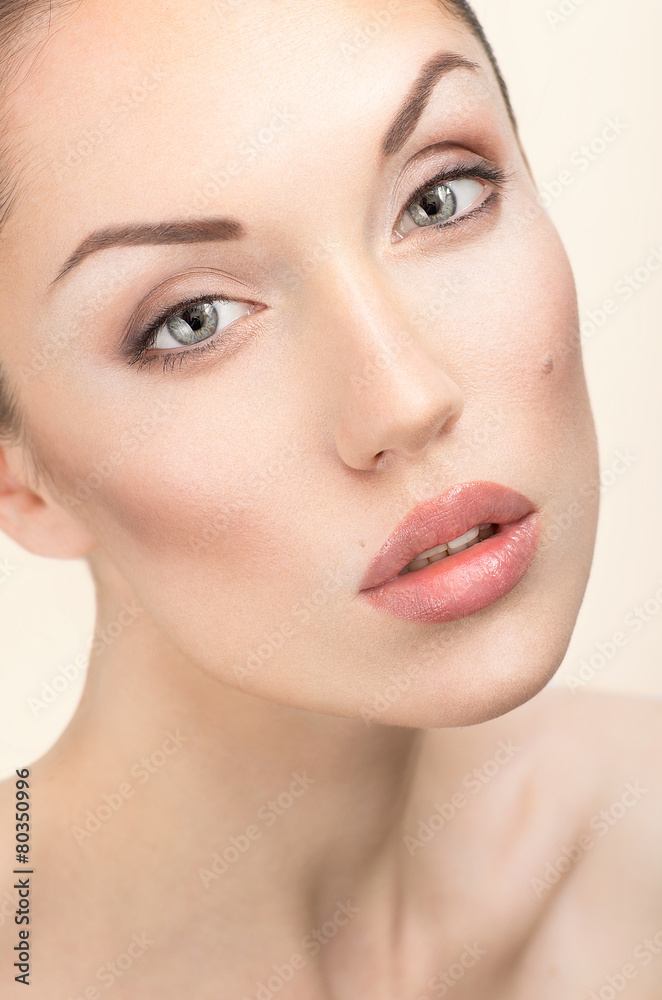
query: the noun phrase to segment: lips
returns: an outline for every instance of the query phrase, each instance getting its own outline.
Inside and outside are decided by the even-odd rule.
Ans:
[[[361,592],[373,605],[398,617],[414,621],[431,622],[449,621],[466,616],[491,604],[512,589],[525,573],[535,554],[540,531],[539,518],[531,501],[521,494],[492,482],[474,482],[455,486],[442,495],[419,505],[402,521],[371,562],[361,584]],[[458,538],[477,525],[489,523],[496,526],[495,534],[471,548],[411,573],[400,575],[402,569],[421,553]]]

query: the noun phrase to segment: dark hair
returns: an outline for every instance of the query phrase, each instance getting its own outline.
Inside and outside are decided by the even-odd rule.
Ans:
[[[81,0],[0,0],[0,49],[2,64],[0,76],[0,103],[5,97],[12,78],[12,70],[26,51],[45,29],[47,38],[54,14],[69,6],[78,4]],[[506,85],[494,54],[479,21],[467,0],[438,0],[442,9],[468,27],[484,48],[494,71],[506,105],[510,119],[517,135],[517,124]],[[0,362],[0,441],[20,441],[23,437],[24,429],[15,389],[10,385]],[[0,116],[0,233],[14,205],[16,194],[16,182],[9,174],[7,141],[8,131],[8,117],[5,113]]]

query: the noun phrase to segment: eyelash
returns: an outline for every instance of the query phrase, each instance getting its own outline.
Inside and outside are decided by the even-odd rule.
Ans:
[[[163,371],[173,370],[178,358],[180,358],[180,369],[185,359],[194,354],[198,356],[207,351],[214,350],[220,346],[221,337],[216,335],[209,338],[198,346],[188,350],[172,352],[163,352],[152,355],[145,354],[152,340],[164,324],[170,319],[188,307],[212,301],[227,303],[234,300],[222,294],[210,294],[180,301],[176,306],[165,311],[143,331],[138,336],[135,350],[132,350],[129,365],[137,364],[139,369],[159,359],[163,361]]]
[[[495,189],[478,207],[445,222],[430,226],[425,228],[435,231],[462,223],[480,213],[488,204],[492,204],[498,197],[506,183],[512,179],[512,175],[495,166],[484,163],[478,166],[459,166],[451,171],[442,171],[420,185],[410,196],[403,212],[398,217],[398,222],[405,213],[407,207],[417,200],[426,192],[437,185],[463,179],[480,179],[491,183]]]
[[[197,360],[203,353],[217,349],[224,338],[218,335],[213,336],[196,347],[187,350],[146,355],[151,341],[166,322],[186,308],[210,301],[229,302],[233,300],[223,294],[213,294],[185,300],[165,311],[146,329],[138,335],[136,348],[132,351],[130,365],[137,364],[139,369],[160,359],[163,365],[163,372],[173,370],[179,357],[179,367],[192,360],[193,354]],[[475,208],[445,222],[426,227],[434,231],[461,224],[490,209],[499,199],[502,189],[512,177],[497,167],[485,163],[478,166],[460,166],[451,171],[443,171],[422,183],[410,196],[404,209],[397,218],[399,222],[408,207],[425,193],[437,185],[461,179],[480,179],[492,184],[496,189]]]

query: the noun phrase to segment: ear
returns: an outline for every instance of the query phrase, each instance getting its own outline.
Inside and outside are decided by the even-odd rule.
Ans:
[[[99,545],[83,524],[50,493],[45,485],[32,486],[27,472],[23,448],[18,446],[5,446],[0,443],[0,529],[25,549],[37,555],[61,558],[79,558],[88,554]]]

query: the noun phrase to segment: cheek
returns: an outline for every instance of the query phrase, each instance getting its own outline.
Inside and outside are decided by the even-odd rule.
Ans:
[[[472,299],[459,300],[450,315],[458,333],[459,354],[453,354],[454,375],[463,389],[468,409],[473,405],[480,409],[489,403],[504,413],[509,427],[525,449],[527,441],[543,448],[531,471],[553,460],[556,447],[566,448],[571,437],[575,446],[581,439],[586,447],[585,456],[590,465],[593,427],[582,360],[576,290],[572,271],[564,248],[549,218],[538,213],[531,221],[524,221],[514,212],[515,222],[501,227],[471,263]]]
[[[520,423],[527,423],[531,437],[546,458],[545,467],[554,471],[559,481],[553,488],[563,491],[563,486],[574,492],[582,485],[593,480],[597,470],[597,451],[594,426],[583,365],[575,283],[567,256],[554,227],[549,222],[534,228],[516,266],[522,276],[518,288],[514,274],[508,283],[520,292],[510,299],[515,334],[510,358],[509,383],[512,405]]]
[[[462,390],[465,411],[445,446],[451,458],[459,454],[453,473],[457,481],[476,478],[499,480],[529,496],[541,509],[548,532],[553,527],[556,554],[581,577],[590,554],[597,512],[597,443],[582,361],[576,291],[570,264],[558,234],[546,214],[538,212],[529,220],[524,214],[525,205],[520,205],[481,243],[469,252],[447,257],[439,277],[429,273],[428,280],[451,290],[445,297],[444,307],[425,325],[425,336],[429,349]]]
[[[500,332],[498,356],[505,359],[501,400],[507,416],[507,431],[500,454],[514,472],[532,483],[543,518],[543,531],[531,582],[539,580],[541,594],[550,594],[560,609],[559,593],[568,606],[568,620],[573,620],[590,568],[597,525],[599,498],[599,471],[597,441],[582,359],[576,289],[569,261],[554,226],[545,218],[523,234],[521,245],[510,243],[511,255],[503,260],[499,283],[491,288],[496,303],[499,289],[507,289],[502,306],[495,311]]]
[[[216,413],[207,410],[207,424],[204,434],[196,426],[165,427],[160,439],[148,441],[128,452],[115,448],[120,460],[113,466],[112,455],[103,485],[86,500],[87,514],[94,524],[101,542],[128,573],[157,572],[166,567],[184,580],[208,560],[222,561],[241,569],[247,554],[267,546],[264,527],[279,520],[280,508],[272,484],[288,474],[286,460],[276,460],[277,444],[261,433],[259,422],[252,431],[233,426],[231,434],[214,431],[214,424],[229,424],[233,412],[216,402]],[[193,392],[190,401],[192,408],[197,401]]]
[[[538,409],[543,409],[551,393],[556,394],[559,382],[566,392],[581,394],[584,384],[579,335],[579,324],[575,284],[568,259],[556,231],[551,225],[540,222],[527,235],[516,231],[499,243],[483,276],[479,320],[491,368],[504,379],[504,387],[514,400],[527,396],[535,400]]]
[[[261,626],[266,612],[281,618],[298,599],[315,569],[301,562],[292,567],[293,553],[301,552],[301,519],[309,501],[301,496],[308,453],[302,440],[294,438],[296,416],[288,434],[287,422],[271,418],[274,404],[282,415],[285,401],[245,392],[246,377],[234,383],[228,374],[215,368],[212,378],[183,383],[177,393],[183,402],[164,412],[161,419],[147,423],[143,415],[155,408],[144,397],[139,412],[110,399],[98,407],[92,438],[80,436],[81,419],[64,421],[40,441],[40,449],[58,470],[60,491],[90,530],[163,632],[175,638],[195,656],[205,657],[204,637],[214,636],[214,647],[238,658]],[[116,419],[101,420],[102,410]],[[76,413],[86,412],[78,400]]]

